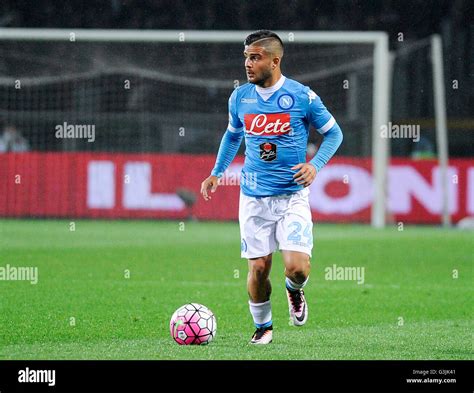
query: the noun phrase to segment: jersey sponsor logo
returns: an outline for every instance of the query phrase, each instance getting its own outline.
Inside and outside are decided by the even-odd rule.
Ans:
[[[257,103],[257,99],[251,98],[242,98],[241,101],[242,103],[246,103],[250,104],[253,103]]]
[[[272,161],[276,159],[277,157],[277,145],[269,142],[265,142],[259,145],[260,149],[260,158],[264,161]]]
[[[247,134],[258,135],[278,135],[285,134],[289,133],[292,129],[290,123],[290,113],[277,113],[275,114],[245,114],[244,119],[245,127]]]
[[[282,94],[278,99],[278,104],[280,108],[284,110],[288,110],[292,108],[294,105],[294,98],[289,94]]]

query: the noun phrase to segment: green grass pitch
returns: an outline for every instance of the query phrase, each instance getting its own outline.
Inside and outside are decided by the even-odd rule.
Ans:
[[[0,359],[331,359],[471,359],[473,352],[472,318],[473,314],[473,233],[429,227],[406,226],[402,232],[395,227],[379,231],[360,225],[315,225],[311,278],[305,290],[310,312],[307,324],[302,327],[290,326],[284,285],[283,266],[280,253],[274,258],[272,274],[273,294],[274,342],[266,346],[250,346],[248,342],[254,330],[248,308],[246,286],[247,262],[241,258],[238,223],[186,222],[183,229],[179,222],[153,221],[75,221],[75,231],[70,231],[70,222],[65,220],[0,220],[0,266],[38,266],[39,280],[36,285],[23,281],[0,281]],[[179,346],[170,337],[168,323],[175,309],[188,302],[202,303],[215,312],[218,324],[216,339],[209,346]],[[325,280],[325,268],[334,264],[338,266],[365,267],[365,283]]]

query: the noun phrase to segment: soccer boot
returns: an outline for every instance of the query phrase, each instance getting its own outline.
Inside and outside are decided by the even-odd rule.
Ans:
[[[271,326],[267,327],[257,328],[251,339],[250,343],[253,344],[268,344],[272,342],[272,332],[273,328],[274,327]]]
[[[308,316],[308,309],[307,304],[305,298],[303,289],[300,289],[293,291],[286,288],[289,308],[290,319],[294,325],[299,326],[303,325],[306,323]]]

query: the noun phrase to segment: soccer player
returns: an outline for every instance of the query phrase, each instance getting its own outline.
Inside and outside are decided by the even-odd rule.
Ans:
[[[273,252],[281,250],[285,268],[287,296],[291,321],[296,326],[304,325],[308,317],[308,308],[303,289],[308,280],[313,239],[312,232],[312,219],[309,201],[309,188],[316,175],[335,153],[343,139],[341,129],[323,104],[319,96],[308,87],[282,75],[280,67],[284,51],[283,44],[277,34],[267,30],[259,30],[249,35],[244,42],[245,67],[248,83],[235,89],[229,99],[229,123],[220,145],[215,165],[209,177],[202,182],[201,192],[205,200],[209,200],[218,187],[218,180],[233,160],[244,137],[246,146],[245,161],[241,175],[241,189],[239,205],[239,220],[241,236],[241,257],[248,259],[249,270],[247,284],[249,296],[249,307],[256,329],[251,340],[252,344],[267,344],[272,341],[273,327],[270,297],[272,288],[269,278]],[[317,153],[310,162],[306,162],[306,150],[310,124],[325,137]]]

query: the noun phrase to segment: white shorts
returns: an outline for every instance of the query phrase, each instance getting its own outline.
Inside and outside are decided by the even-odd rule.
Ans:
[[[256,258],[268,255],[274,252],[278,249],[303,252],[310,256],[313,244],[311,212],[309,202],[309,189],[305,188],[295,193],[283,195],[259,198],[246,196],[241,192],[239,207],[239,220],[241,236],[241,258]]]

